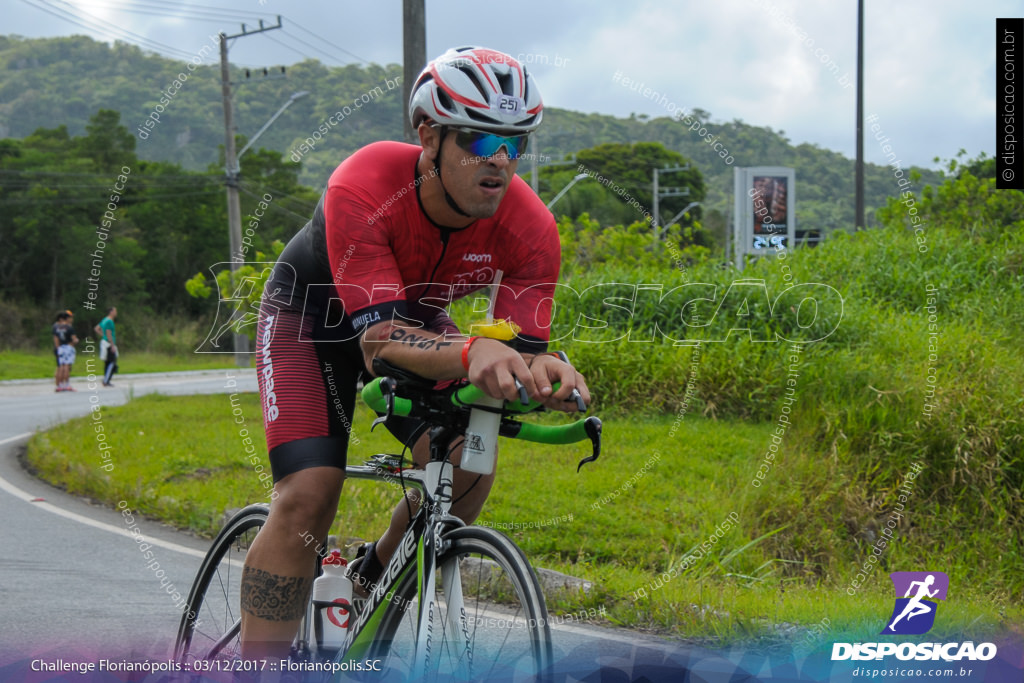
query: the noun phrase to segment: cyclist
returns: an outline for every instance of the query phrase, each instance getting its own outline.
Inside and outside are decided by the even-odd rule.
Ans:
[[[541,123],[543,105],[536,83],[520,63],[506,54],[482,48],[453,49],[428,64],[414,84],[408,106],[420,145],[378,141],[357,151],[334,171],[310,222],[288,243],[268,281],[261,306],[256,354],[270,462],[276,491],[266,523],[247,554],[242,583],[242,643],[246,658],[286,656],[311,587],[317,547],[303,539],[325,537],[336,513],[342,487],[357,381],[377,357],[433,380],[468,378],[494,398],[517,399],[517,379],[532,397],[553,409],[574,410],[568,396],[575,388],[589,404],[590,396],[584,379],[572,366],[545,352],[560,257],[558,233],[551,213],[515,172],[530,133]],[[487,338],[462,336],[443,308],[450,301],[490,285],[499,269],[504,272],[494,312],[496,318],[511,320],[521,328],[512,345]],[[468,523],[477,518],[494,478],[455,470],[453,512]],[[371,582],[390,557],[407,523],[409,507],[403,500],[396,508],[388,531],[364,556],[358,572]],[[413,448],[414,462],[426,462],[425,436],[412,421],[395,419],[387,426]],[[458,466],[461,449],[451,459]]]

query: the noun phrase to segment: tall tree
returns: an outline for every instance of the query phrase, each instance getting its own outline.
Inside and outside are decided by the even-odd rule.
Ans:
[[[113,171],[125,166],[132,167],[136,158],[135,153],[136,139],[120,122],[120,113],[109,109],[101,109],[91,117],[86,127],[86,135],[75,139],[76,151],[80,156],[94,160],[98,171]]]

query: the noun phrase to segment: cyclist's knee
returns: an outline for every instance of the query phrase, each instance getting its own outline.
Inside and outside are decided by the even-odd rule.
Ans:
[[[312,526],[329,526],[336,513],[341,489],[344,479],[344,472],[336,468],[320,467],[299,471],[287,476],[278,482],[275,487],[279,494],[271,505],[271,515],[277,517],[275,521],[290,526],[304,526],[307,530]]]

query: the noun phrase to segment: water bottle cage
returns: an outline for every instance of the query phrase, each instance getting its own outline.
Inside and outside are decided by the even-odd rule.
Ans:
[[[340,628],[348,628],[350,618],[353,612],[353,607],[351,602],[343,598],[339,598],[333,601],[312,600],[315,608],[323,610],[327,618],[331,623]],[[335,614],[340,611],[341,613],[340,617]]]

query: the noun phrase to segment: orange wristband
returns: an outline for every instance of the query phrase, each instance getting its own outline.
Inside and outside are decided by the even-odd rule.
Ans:
[[[461,357],[463,366],[465,370],[469,371],[469,360],[468,356],[471,345],[477,340],[482,337],[477,336],[473,336],[468,339],[465,343],[463,347]]]
[[[534,355],[526,367],[531,368],[536,359],[542,356],[547,355],[553,356],[557,358],[560,358],[557,352],[543,352]]]

